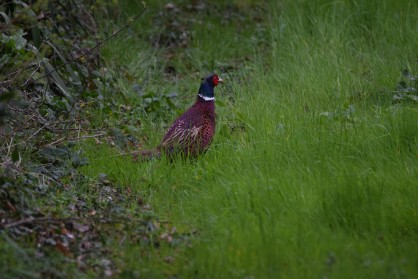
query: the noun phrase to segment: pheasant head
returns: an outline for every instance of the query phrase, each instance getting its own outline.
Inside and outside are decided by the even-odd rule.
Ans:
[[[219,76],[215,74],[212,74],[207,77],[202,79],[202,83],[201,84],[198,93],[198,97],[199,97],[206,101],[214,101],[215,97],[214,96],[214,87],[216,87],[219,83],[223,81]]]

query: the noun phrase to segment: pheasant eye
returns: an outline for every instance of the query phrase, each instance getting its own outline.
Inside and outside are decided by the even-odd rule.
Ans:
[[[217,86],[219,82],[219,77],[216,75],[214,75],[213,78],[213,82],[214,86]]]

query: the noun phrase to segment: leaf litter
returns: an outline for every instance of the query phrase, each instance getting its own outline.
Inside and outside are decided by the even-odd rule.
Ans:
[[[108,242],[115,242],[122,246],[138,245],[144,247],[143,252],[147,251],[146,247],[158,248],[162,246],[175,246],[188,243],[188,236],[177,232],[177,229],[168,222],[160,221],[156,219],[149,204],[144,203],[142,197],[132,193],[129,188],[123,189],[115,185],[102,174],[98,181],[89,185],[91,189],[89,193],[89,199],[78,194],[67,201],[68,205],[60,214],[53,215],[50,210],[58,204],[51,204],[50,208],[36,209],[30,212],[19,212],[13,204],[8,209],[3,206],[0,230],[6,232],[10,241],[17,246],[29,246],[36,247],[31,261],[39,261],[46,260],[52,254],[57,253],[66,259],[70,263],[76,265],[79,270],[85,272],[93,271],[98,274],[109,276],[122,272],[114,261],[118,256],[119,251],[112,249]],[[174,258],[174,256],[166,256],[163,260],[167,262],[172,262]],[[2,199],[2,205],[7,201]],[[7,214],[9,212],[15,213],[13,215]]]

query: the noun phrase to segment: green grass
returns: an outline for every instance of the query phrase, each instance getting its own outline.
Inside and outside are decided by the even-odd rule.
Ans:
[[[417,74],[417,4],[411,1],[283,1],[279,4],[265,4],[261,26],[230,23],[222,24],[214,13],[202,17],[204,24],[193,23],[194,35],[189,49],[177,49],[177,57],[169,62],[178,69],[181,78],[175,81],[164,80],[162,73],[163,51],[154,50],[132,37],[123,53],[127,69],[139,78],[146,73],[150,85],[145,90],[158,89],[168,93],[173,88],[182,93],[179,103],[184,109],[191,103],[198,86],[196,72],[204,74],[223,65],[236,64],[238,69],[223,77],[227,83],[217,90],[218,127],[213,145],[206,155],[195,162],[180,161],[169,163],[164,160],[141,163],[132,162],[129,158],[117,156],[106,146],[87,149],[92,164],[84,170],[91,176],[104,172],[121,184],[139,191],[151,205],[161,220],[169,220],[181,232],[197,231],[190,247],[155,250],[155,257],[137,258],[141,247],[125,247],[120,260],[121,269],[132,272],[136,270],[147,277],[174,276],[184,278],[412,278],[418,277],[418,110],[416,104],[392,104],[393,90],[400,79],[402,70],[408,67]],[[164,132],[165,121],[177,116],[163,114],[159,120],[152,117],[141,119],[142,129],[138,134],[149,134],[148,146],[155,146]],[[130,94],[130,83],[121,77],[120,82],[128,99],[135,100]],[[161,255],[170,255],[176,251],[174,261],[170,263],[161,260]],[[251,2],[242,8],[244,15],[253,13]],[[135,59],[139,52],[153,55],[148,58]],[[134,30],[146,29],[147,23],[139,22]],[[107,51],[108,59],[112,59],[112,52]],[[231,127],[244,127],[236,131]],[[111,44],[107,50],[116,49]]]

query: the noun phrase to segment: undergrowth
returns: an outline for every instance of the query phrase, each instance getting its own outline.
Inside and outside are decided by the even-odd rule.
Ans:
[[[361,2],[325,1],[264,1],[149,3],[148,10],[121,35],[113,38],[90,58],[60,69],[48,77],[35,80],[48,71],[95,44],[95,36],[109,36],[137,13],[137,1],[91,2],[69,8],[70,1],[40,1],[28,8],[15,3],[2,6],[2,75],[5,81],[0,84],[1,96],[1,235],[2,274],[11,277],[97,277],[276,278],[414,278],[418,275],[417,240],[418,215],[416,182],[418,178],[417,79],[416,4],[412,1]],[[134,150],[155,147],[171,121],[193,102],[201,77],[215,71],[227,82],[216,91],[217,121],[216,135],[209,152],[197,160],[135,162],[129,154]]]

